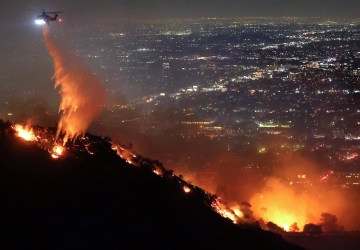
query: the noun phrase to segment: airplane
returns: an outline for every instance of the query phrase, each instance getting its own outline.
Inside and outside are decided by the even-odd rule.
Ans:
[[[57,11],[47,12],[43,10],[42,9],[42,13],[38,15],[35,21],[35,23],[39,25],[43,25],[45,24],[49,25],[51,21],[57,21],[61,22],[63,20],[59,18],[58,19],[58,14],[63,12],[61,11]],[[49,16],[53,14],[56,14],[53,16]]]

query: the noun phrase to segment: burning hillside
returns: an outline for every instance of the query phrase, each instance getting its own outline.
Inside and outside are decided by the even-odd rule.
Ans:
[[[15,131],[15,136],[25,141],[31,142],[43,149],[49,152],[50,156],[54,159],[66,157],[66,151],[73,151],[75,147],[82,152],[90,155],[94,155],[93,149],[96,148],[96,142],[92,141],[89,137],[83,137],[78,140],[76,144],[68,144],[64,143],[64,146],[58,141],[51,130],[38,127],[37,129],[27,125],[16,124],[11,127],[14,133]],[[155,174],[164,178],[178,178],[177,182],[182,186],[183,193],[191,193],[196,187],[176,176],[164,168],[161,163],[145,159],[133,153],[124,147],[114,144],[111,142],[111,148],[117,155],[119,157],[131,166],[145,168],[149,170]],[[238,212],[229,208],[224,203],[223,204],[219,198],[206,193],[208,204],[212,209],[223,217],[231,220],[235,224],[242,222],[246,223],[243,214],[239,209]]]
[[[104,138],[87,135],[78,139],[72,144],[67,143],[64,147],[56,142],[56,130],[44,128],[7,124],[0,121],[0,163],[1,167],[0,182],[3,203],[2,216],[2,237],[6,236],[1,243],[20,248],[34,246],[49,248],[54,246],[60,248],[92,246],[118,248],[124,246],[166,248],[170,246],[188,246],[223,249],[251,245],[255,248],[268,249],[288,249],[293,248],[279,237],[254,225],[235,225],[225,217],[241,222],[241,215],[228,208],[216,197],[207,193],[201,189],[186,182],[163,167],[159,162],[148,160],[134,154]]]

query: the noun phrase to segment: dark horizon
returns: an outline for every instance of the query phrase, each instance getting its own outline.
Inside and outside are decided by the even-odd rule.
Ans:
[[[257,16],[276,17],[290,16],[305,17],[348,18],[359,18],[358,11],[360,7],[360,2],[353,0],[336,1],[334,0],[327,1],[323,0],[318,1],[270,0],[239,1],[231,0],[217,1],[219,0],[178,1],[168,0],[170,1],[158,0],[153,1],[135,0],[131,1],[125,0],[116,1],[110,0],[100,2],[94,0],[86,1],[82,0],[76,1],[63,0],[50,3],[43,1],[22,1],[17,0],[3,3],[0,18],[5,20],[20,16],[28,16],[31,11],[38,12],[42,9],[54,11],[62,10],[68,15],[74,16],[80,19],[86,19],[90,17],[111,17],[115,18],[121,16],[125,18],[187,18],[210,17],[253,17]]]

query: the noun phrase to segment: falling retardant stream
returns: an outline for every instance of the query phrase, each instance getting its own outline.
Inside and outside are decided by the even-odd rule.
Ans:
[[[74,55],[61,49],[57,42],[51,37],[49,27],[45,25],[43,32],[44,40],[48,51],[53,61],[54,69],[55,88],[60,88],[61,102],[59,108],[59,112],[61,112],[61,117],[58,125],[56,137],[63,136],[63,141],[64,145],[68,141],[73,141],[80,136],[84,135],[91,122],[100,114],[103,105],[105,101],[105,90],[103,85],[79,59]]]

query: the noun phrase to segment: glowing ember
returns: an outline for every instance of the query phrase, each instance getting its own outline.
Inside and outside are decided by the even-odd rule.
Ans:
[[[90,150],[90,144],[86,144],[88,145],[85,145],[85,148],[90,155],[94,155],[94,152]]]
[[[348,155],[344,158],[347,160],[352,160],[358,157],[359,156],[358,153],[353,153]]]
[[[52,158],[57,159],[61,156],[62,156],[65,150],[65,148],[63,146],[59,145],[55,145],[52,149],[52,150],[51,154]]]
[[[330,176],[334,174],[334,171],[330,170],[332,171],[330,171],[324,176],[320,179],[320,182],[328,180]]]
[[[13,128],[15,129],[16,133],[17,136],[27,141],[36,141],[37,139],[32,128],[28,128],[23,126],[19,124],[16,124]]]
[[[185,193],[190,193],[191,191],[191,190],[188,186],[184,186],[183,189]]]
[[[51,154],[52,158],[57,159],[59,158],[59,156],[55,154]]]
[[[161,169],[157,168],[152,171],[157,175],[162,176],[162,172]]]

